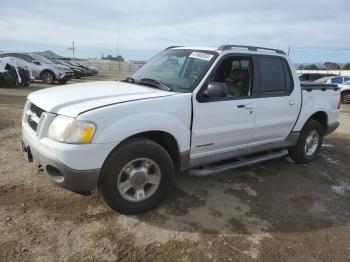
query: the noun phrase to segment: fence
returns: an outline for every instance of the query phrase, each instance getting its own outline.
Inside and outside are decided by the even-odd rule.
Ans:
[[[79,62],[87,66],[92,66],[96,68],[99,72],[116,72],[120,71],[125,72],[134,72],[136,71],[143,66],[143,64],[137,63],[121,62],[106,60],[84,60],[86,61],[81,61]],[[338,75],[343,76],[350,76],[350,70],[298,70],[296,71],[300,74],[305,73],[322,73]]]
[[[298,70],[296,71],[300,74],[307,73],[315,73],[332,74],[342,76],[350,76],[350,70]]]
[[[143,64],[125,62],[121,62],[105,60],[89,60],[85,61],[79,61],[83,64],[87,66],[92,66],[96,68],[99,72],[116,72],[120,71],[125,72],[134,72],[138,70]]]

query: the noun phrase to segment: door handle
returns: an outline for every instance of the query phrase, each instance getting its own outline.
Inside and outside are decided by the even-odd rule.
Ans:
[[[248,110],[253,109],[253,105],[251,104],[244,104],[246,105],[240,104],[242,105],[237,105],[237,108],[244,108]]]
[[[246,104],[245,107],[245,109],[249,110],[253,109],[253,104]]]
[[[289,105],[295,105],[295,100],[289,100]]]

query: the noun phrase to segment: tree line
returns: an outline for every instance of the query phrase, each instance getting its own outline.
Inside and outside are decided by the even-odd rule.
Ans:
[[[102,53],[101,58],[102,60],[106,60],[115,61],[123,62],[125,61],[123,57],[120,55],[116,56],[118,57],[114,57],[111,55],[104,56]]]

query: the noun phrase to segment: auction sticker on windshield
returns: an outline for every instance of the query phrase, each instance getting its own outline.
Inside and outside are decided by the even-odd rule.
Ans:
[[[209,61],[212,59],[213,55],[205,53],[197,52],[192,52],[189,57],[191,58],[195,58],[204,60]]]

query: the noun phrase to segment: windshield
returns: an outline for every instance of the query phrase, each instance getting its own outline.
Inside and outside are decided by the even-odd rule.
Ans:
[[[41,63],[46,64],[55,64],[47,58],[39,55],[31,54],[31,56]]]
[[[141,81],[144,79],[152,79],[162,83],[167,86],[176,91],[188,92],[192,90],[197,80],[201,79],[214,59],[215,53],[208,51],[199,51],[176,49],[169,50],[165,50],[154,57],[137,71],[132,75],[131,79],[136,82]]]
[[[69,61],[65,61],[69,64],[75,66],[80,66],[77,62],[71,60]]]
[[[64,61],[60,60],[54,60],[54,62],[55,62],[62,65],[69,66],[67,67],[72,66]]]

